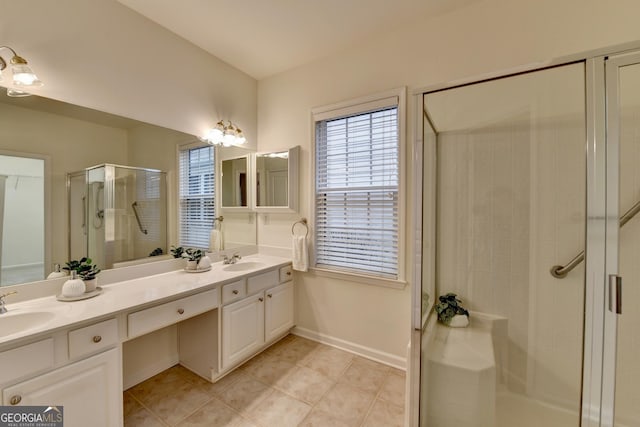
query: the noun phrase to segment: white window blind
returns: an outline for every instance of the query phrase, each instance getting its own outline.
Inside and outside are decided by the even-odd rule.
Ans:
[[[206,146],[181,150],[179,155],[180,181],[179,187],[180,199],[180,245],[186,247],[205,248],[209,247],[210,232],[213,226],[215,215],[215,208],[214,203],[215,197],[214,150],[213,146]]]
[[[342,117],[318,120],[316,115],[316,160],[315,221],[315,262],[317,267],[334,269],[398,279],[398,223],[399,155],[398,105],[370,111],[350,114]]]

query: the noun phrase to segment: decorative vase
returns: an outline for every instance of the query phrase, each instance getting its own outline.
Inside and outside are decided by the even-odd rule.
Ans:
[[[55,263],[57,264],[54,264],[54,269],[47,277],[47,279],[51,279],[64,277],[67,276],[67,273],[61,270],[60,264]]]
[[[207,256],[206,255],[202,257],[197,264],[197,269],[205,269],[210,268],[211,264],[211,259]]]
[[[90,280],[84,280],[85,288],[85,292],[92,292],[96,290],[97,284],[97,278],[94,278]]]
[[[71,273],[71,278],[64,283],[62,287],[62,292],[61,292],[64,297],[77,297],[82,295],[85,291],[85,284],[82,280],[77,277],[77,273],[73,270]]]
[[[454,315],[451,319],[448,325],[449,327],[458,328],[463,328],[468,326],[469,324],[469,320],[467,315],[461,314],[457,314],[459,315]]]
[[[197,268],[197,261],[193,260],[188,260],[186,265],[186,269],[189,270],[196,270]]]

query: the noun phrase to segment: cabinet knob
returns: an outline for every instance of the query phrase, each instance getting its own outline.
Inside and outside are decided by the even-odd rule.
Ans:
[[[264,298],[260,297],[259,300],[261,302],[265,301],[264,300]]]
[[[238,290],[234,290],[231,292],[235,295],[236,295],[240,292]]]
[[[287,271],[286,274],[287,276],[291,276],[292,274],[292,272],[291,271]]]
[[[97,335],[93,337],[92,340],[95,343],[99,343],[102,339],[103,338],[99,335]]]
[[[13,405],[17,405],[21,402],[22,398],[20,395],[15,395],[10,398],[10,404]]]
[[[272,298],[272,294],[268,294],[266,295],[270,298]]]
[[[184,314],[184,309],[182,308],[180,308],[177,310],[178,314]]]

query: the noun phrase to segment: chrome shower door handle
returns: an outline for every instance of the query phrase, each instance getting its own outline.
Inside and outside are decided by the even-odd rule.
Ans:
[[[617,314],[622,314],[622,277],[612,273],[609,277],[609,302],[609,311],[614,312]]]

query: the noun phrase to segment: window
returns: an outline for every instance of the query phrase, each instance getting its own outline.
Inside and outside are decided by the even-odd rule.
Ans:
[[[214,194],[215,185],[214,172],[214,146],[205,146],[204,147],[188,148],[181,149],[179,155],[180,182],[179,186],[180,232],[180,246],[192,247],[205,249],[209,247],[209,238],[215,217]]]
[[[398,239],[399,158],[398,96],[336,110],[314,114],[315,132],[315,267],[378,276],[383,278],[398,279]]]

